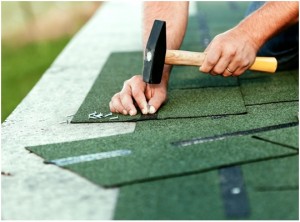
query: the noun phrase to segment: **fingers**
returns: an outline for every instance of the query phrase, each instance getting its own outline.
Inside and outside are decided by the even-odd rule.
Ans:
[[[152,97],[149,101],[149,105],[148,109],[150,110],[148,110],[150,114],[154,114],[159,108],[165,100],[165,98],[160,97],[156,96],[154,97]]]
[[[132,88],[132,96],[136,102],[138,106],[143,114],[147,114],[148,113],[147,102],[145,95],[144,89],[138,88]]]
[[[120,93],[116,93],[112,98],[109,104],[110,110],[112,112],[117,113],[121,113],[125,115],[127,115],[127,111],[126,110],[123,106],[120,99]]]
[[[160,86],[147,85],[147,87],[146,91],[149,92],[151,91],[154,92],[151,96],[148,102],[149,106],[148,105],[148,110],[150,114],[154,114],[164,102],[165,101],[167,96],[167,92],[165,88],[163,88]]]
[[[222,75],[225,77],[234,76],[238,76],[245,72],[250,66],[250,60],[247,58],[243,58],[243,56],[241,55],[235,55],[223,53],[226,54],[221,56],[217,60],[216,57],[207,57],[207,59],[199,69],[199,70],[203,72],[207,72],[213,75]],[[209,52],[207,55],[210,56]]]
[[[217,53],[212,53],[212,51],[210,50],[208,50],[205,57],[204,61],[201,67],[200,66],[200,71],[207,73],[215,74],[212,72],[214,67],[217,63],[219,60],[221,55],[221,51],[219,50],[215,52]]]
[[[209,45],[205,51],[206,55],[202,65],[199,69],[200,71],[212,74],[213,75],[223,75],[224,77],[233,76],[238,76],[245,72],[252,64],[254,62],[257,51],[256,47],[249,43],[250,41],[248,37],[245,33],[238,29],[234,28],[215,37]]]
[[[125,109],[123,112],[124,115],[126,115],[128,114],[132,116],[137,114],[137,111],[133,103],[133,100],[131,95],[131,91],[129,86],[125,86],[121,92],[119,93],[120,97],[120,101]]]
[[[250,62],[246,59],[236,58],[228,65],[227,70],[227,71],[231,71],[231,73],[230,75],[234,76],[238,76],[242,74],[250,67]],[[224,77],[224,74],[223,75]]]
[[[137,75],[126,81],[124,83],[122,90],[118,93],[115,94],[112,98],[109,104],[109,105],[111,112],[120,113],[124,114],[125,115],[136,115],[137,113],[137,109],[134,104],[134,102],[136,102],[138,107],[139,107],[145,115],[147,112],[147,102],[144,94],[145,88],[145,84],[142,79],[142,77]]]
[[[234,72],[236,68],[235,67],[228,69],[229,65],[236,55],[236,53],[234,49],[230,47],[219,46],[213,43],[216,43],[214,42],[213,42],[208,49],[206,53],[206,56],[202,65],[199,70],[203,72],[205,72],[209,73],[213,75],[222,75],[225,77],[231,76]]]

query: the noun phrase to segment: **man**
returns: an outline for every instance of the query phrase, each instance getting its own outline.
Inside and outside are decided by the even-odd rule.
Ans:
[[[269,56],[275,56],[278,60],[280,69],[298,68],[299,36],[298,24],[299,2],[254,2],[249,9],[250,14],[236,26],[229,30],[216,36],[211,42],[206,49],[206,57],[200,71],[214,75],[233,76],[238,76],[245,72],[254,62],[256,55]],[[146,84],[143,80],[141,75],[136,75],[124,82],[123,89],[112,97],[109,105],[112,112],[121,113],[125,115],[136,115],[138,107],[143,114],[151,114],[155,113],[167,98],[167,87],[171,69],[171,65],[164,65],[162,80],[160,84]],[[167,27],[167,49],[179,49],[184,37],[187,25],[189,2],[144,2],[144,15],[143,22],[144,26],[143,39],[143,44],[145,48],[151,29],[154,19],[166,21]],[[137,107],[133,104],[135,100]]]

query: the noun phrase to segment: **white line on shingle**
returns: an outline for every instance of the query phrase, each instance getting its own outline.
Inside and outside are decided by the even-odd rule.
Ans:
[[[70,157],[52,160],[48,162],[59,166],[63,166],[75,164],[85,162],[93,161],[97,160],[110,158],[114,157],[123,156],[131,154],[131,150],[117,150],[113,151],[103,152],[98,153],[83,155]]]

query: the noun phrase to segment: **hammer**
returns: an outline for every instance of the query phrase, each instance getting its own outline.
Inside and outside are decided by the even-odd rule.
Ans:
[[[201,66],[205,58],[205,53],[200,52],[196,52],[177,50],[166,50],[166,21],[155,20],[148,40],[144,54],[143,78],[144,82],[151,84],[159,84],[161,81],[164,64],[173,65],[180,65]],[[250,70],[274,73],[277,67],[277,62],[276,58],[272,57],[256,57],[254,64],[249,68]]]

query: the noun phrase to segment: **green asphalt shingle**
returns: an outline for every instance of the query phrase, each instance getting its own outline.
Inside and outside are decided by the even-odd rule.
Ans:
[[[195,138],[205,138],[211,136],[216,136],[229,133],[254,129],[269,126],[275,126],[280,124],[297,122],[296,116],[298,104],[294,102],[288,105],[284,104],[269,104],[269,112],[265,112],[266,106],[254,106],[248,108],[248,114],[242,115],[236,115],[219,118],[213,118],[209,117],[205,118],[175,119],[156,121],[149,121],[139,122],[134,133],[103,138],[31,147],[27,148],[36,153],[44,158],[48,161],[73,156],[126,149],[132,151],[131,155],[69,165],[64,167],[79,174],[100,185],[107,186],[115,186],[142,181],[156,179],[162,177],[168,177],[206,170],[227,165],[248,162],[293,154],[298,152],[290,148],[261,140],[253,138],[250,135],[229,137],[222,140],[214,140],[185,147],[177,147],[172,144],[184,140],[189,140]],[[276,115],[278,119],[269,118]]]
[[[220,199],[220,191],[218,185],[219,178],[216,171],[211,171],[205,173],[194,175],[167,179],[145,183],[132,185],[121,188],[118,198],[114,219],[131,220],[139,219],[140,220],[180,220],[205,219],[223,219],[223,214],[222,203]]]
[[[279,130],[281,131],[269,131],[257,134],[256,137],[261,139],[267,141],[279,144],[285,146],[291,147],[292,148],[299,149],[299,139],[298,141],[299,130],[298,125],[297,127],[293,127],[282,129]]]
[[[223,210],[223,203],[220,197],[220,192],[216,183],[212,185],[210,179],[203,177],[204,173],[193,176],[187,176],[183,178],[171,178],[173,179],[134,185],[122,188],[119,196],[115,213],[115,219],[130,220],[200,220],[248,219],[253,220],[298,220],[298,189],[293,190],[271,191],[266,191],[262,192],[249,189],[247,193],[251,210],[250,216],[237,218],[225,217]]]
[[[256,104],[260,104],[274,102],[297,101],[299,97],[298,94],[298,83],[292,74],[288,72],[277,72],[276,74],[270,75],[265,74],[257,78],[244,78],[240,79],[240,85],[241,91],[244,97],[245,104],[247,105]]]
[[[273,159],[256,163],[248,164],[243,165],[243,169],[244,179],[247,185],[252,187],[257,190],[260,190],[261,192],[281,190],[298,190],[299,171],[298,167],[299,155],[292,156],[283,158]]]
[[[122,187],[119,193],[114,219],[136,220],[134,219],[147,220],[200,220],[245,219],[255,220],[260,219],[289,219],[298,220],[298,187],[296,187],[298,175],[295,169],[287,175],[285,170],[279,167],[294,167],[299,156],[285,157],[279,161],[273,160],[242,165],[243,177],[247,187],[245,189],[247,194],[250,210],[250,215],[244,217],[234,218],[226,216],[224,209],[224,199],[220,198],[221,194],[220,185],[220,178],[217,170],[206,172],[199,174],[181,177],[172,178]],[[261,185],[268,186],[263,190]],[[291,173],[294,180],[290,180]],[[275,183],[280,182],[280,187]],[[280,163],[277,167],[275,163]]]

